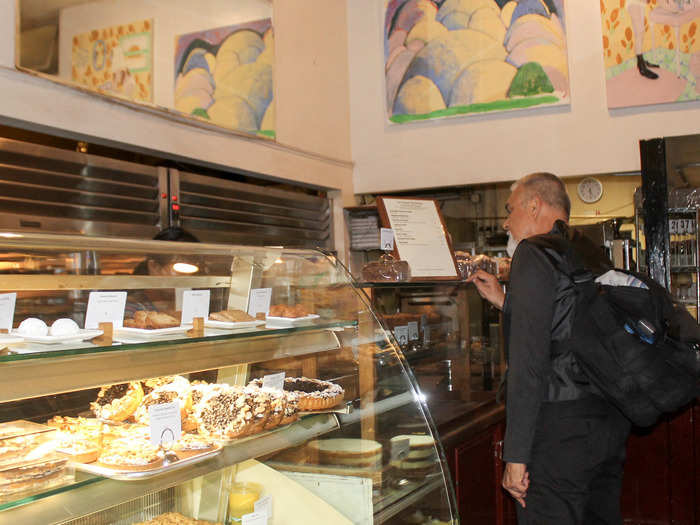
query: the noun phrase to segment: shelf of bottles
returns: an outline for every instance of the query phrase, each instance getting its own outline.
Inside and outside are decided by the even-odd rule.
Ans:
[[[698,209],[670,209],[669,214],[669,256],[671,293],[679,304],[684,305],[697,319],[700,307],[700,292],[698,285],[700,270],[698,263]]]

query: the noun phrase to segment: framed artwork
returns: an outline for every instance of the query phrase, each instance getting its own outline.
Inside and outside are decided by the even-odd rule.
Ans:
[[[153,80],[152,76],[153,58],[153,21],[149,19],[94,30],[73,36],[72,45],[71,77],[73,81],[90,89],[140,102],[153,102]]]
[[[384,6],[384,34],[386,105],[389,120],[394,123],[520,109],[543,105],[565,104],[569,102],[569,79],[564,0],[386,0]]]
[[[693,100],[700,99],[700,39],[698,33],[700,22],[700,0],[601,0],[600,5],[608,108],[617,108]]]
[[[275,104],[273,98],[274,40],[271,18],[241,24],[217,28],[178,36],[176,40],[175,65],[174,104],[177,110],[212,122],[225,127],[269,137],[275,138]]]

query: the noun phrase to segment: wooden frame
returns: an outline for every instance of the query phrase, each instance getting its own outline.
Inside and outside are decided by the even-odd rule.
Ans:
[[[392,228],[384,200],[426,201],[433,203],[437,215],[442,226],[443,233],[451,258],[454,270],[454,275],[450,276],[429,276],[411,277],[411,281],[452,281],[460,279],[456,261],[450,237],[447,233],[445,222],[436,200],[424,198],[394,197],[377,197],[377,207],[379,214],[381,226],[385,228]],[[393,254],[397,260],[401,259],[398,247],[395,240]]]

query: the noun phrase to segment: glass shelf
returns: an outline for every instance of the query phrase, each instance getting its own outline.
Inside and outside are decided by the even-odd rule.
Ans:
[[[383,523],[403,510],[409,507],[414,503],[426,497],[432,492],[441,488],[441,478],[439,474],[435,474],[425,478],[423,481],[408,481],[402,486],[386,493],[379,497],[373,502],[374,516],[374,524]]]
[[[15,508],[47,498],[52,496],[70,491],[98,482],[104,479],[100,477],[88,474],[76,472],[76,480],[72,483],[62,485],[40,492],[28,495],[18,494],[18,499],[12,499],[12,496],[0,501],[0,512]]]
[[[392,282],[358,282],[354,284],[359,288],[417,288],[424,287],[447,286],[458,286],[467,284],[471,284],[463,280],[436,280],[434,281],[414,281]]]

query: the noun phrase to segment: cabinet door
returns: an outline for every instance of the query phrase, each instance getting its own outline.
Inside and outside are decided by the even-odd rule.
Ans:
[[[622,496],[622,512],[626,523],[641,524],[696,524],[695,477],[696,473],[694,433],[693,415],[695,410],[692,406],[673,416],[666,417],[650,429],[633,431],[628,442]]]
[[[454,450],[454,471],[456,491],[461,522],[473,525],[490,525],[503,523],[503,513],[499,508],[502,504],[502,490],[500,486],[500,460],[497,456],[497,444],[500,433],[497,425],[475,436]]]

